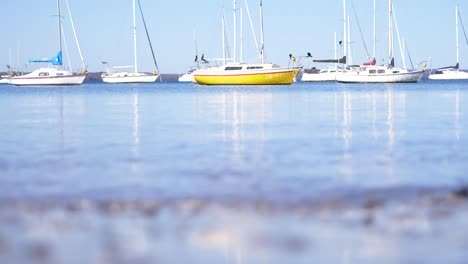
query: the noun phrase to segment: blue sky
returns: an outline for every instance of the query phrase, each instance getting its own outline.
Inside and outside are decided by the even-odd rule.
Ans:
[[[194,53],[194,31],[197,39],[199,53],[205,53],[207,58],[218,58],[222,57],[221,21],[222,7],[224,3],[228,30],[232,35],[232,0],[175,0],[169,1],[141,0],[161,72],[166,73],[178,73],[186,71],[192,64]],[[300,55],[311,52],[314,57],[334,57],[334,33],[338,33],[338,40],[342,39],[342,0],[308,0],[280,1],[264,0],[265,42],[267,60],[282,65],[287,65],[289,53]],[[86,62],[90,71],[100,71],[105,69],[99,62],[107,61],[115,65],[129,65],[133,64],[132,19],[132,0],[69,0],[73,17]],[[53,56],[57,52],[56,5],[55,0],[9,0],[2,4],[2,15],[0,21],[2,28],[2,40],[0,44],[0,71],[5,70],[10,61],[13,66],[30,69],[35,69],[36,65],[26,66],[28,58]],[[454,11],[457,0],[394,0],[394,4],[401,36],[405,39],[415,64],[432,58],[434,67],[454,64],[456,60],[455,45]],[[382,61],[387,53],[387,0],[377,0],[377,53],[378,61]],[[373,0],[353,0],[355,8],[368,48],[372,50],[372,30]],[[347,0],[348,4],[348,13],[351,18],[351,32],[353,60],[358,63],[367,59],[351,5],[351,0]],[[153,69],[150,52],[138,16],[139,66],[141,70],[149,71]],[[255,46],[244,7],[244,60],[251,62],[257,62]],[[65,4],[63,4],[64,27],[72,65],[79,66],[79,58],[76,49]],[[461,68],[468,68],[468,47],[460,30]],[[256,30],[259,30],[258,0],[248,0]],[[468,3],[459,0],[460,11],[468,30]],[[396,52],[396,63],[402,65],[397,47]],[[238,0],[241,7],[245,0]]]

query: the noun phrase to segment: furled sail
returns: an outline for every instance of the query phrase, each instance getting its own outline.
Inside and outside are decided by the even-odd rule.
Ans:
[[[60,50],[55,57],[50,58],[32,59],[29,60],[30,63],[51,63],[54,65],[62,65],[62,53]]]
[[[453,69],[458,70],[459,68],[459,63],[458,63],[454,66],[450,66],[439,68],[437,68],[441,70],[444,69]]]
[[[318,60],[313,60],[313,62],[322,63],[336,63],[345,64],[346,62],[346,56],[344,56],[340,59],[334,59]]]

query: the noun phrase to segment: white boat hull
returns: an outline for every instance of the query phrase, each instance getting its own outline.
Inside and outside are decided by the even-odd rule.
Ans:
[[[9,78],[9,84],[20,86],[56,86],[77,85],[81,85],[86,78],[86,74],[74,74],[68,71],[52,68],[44,68],[36,70],[31,73],[21,76],[17,76]]]
[[[431,74],[428,78],[432,80],[467,80],[468,78],[468,74],[467,72],[459,71],[442,71],[442,73]]]
[[[7,78],[3,79],[0,79],[0,84],[8,84],[9,83],[9,79],[5,79]]]
[[[116,74],[112,74],[108,75],[104,74],[102,77],[103,82],[108,83],[152,83],[156,81],[158,79],[159,75],[146,74],[140,73],[118,73]]]
[[[181,75],[178,79],[178,82],[196,82],[193,74],[185,74]]]
[[[336,80],[336,73],[303,73],[302,76],[301,81],[304,82],[335,82]]]
[[[420,70],[416,71],[399,70],[399,73],[369,74],[367,72],[353,71],[349,71],[336,74],[336,81],[343,83],[414,83],[419,81],[422,77],[424,73],[424,70]]]

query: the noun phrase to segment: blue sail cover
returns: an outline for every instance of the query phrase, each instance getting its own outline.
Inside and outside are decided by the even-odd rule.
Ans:
[[[30,59],[29,62],[32,63],[39,63],[48,62],[53,64],[54,65],[62,65],[62,53],[60,50],[55,57],[50,58],[34,59]]]

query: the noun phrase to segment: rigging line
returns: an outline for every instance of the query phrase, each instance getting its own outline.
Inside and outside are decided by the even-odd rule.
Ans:
[[[79,54],[80,56],[83,69],[84,70],[86,70],[86,67],[82,52],[78,39],[74,24],[73,18],[71,13],[69,4],[68,0],[66,0],[66,3],[68,11],[70,18],[70,20],[71,24],[75,39],[77,47],[78,47]]]
[[[224,35],[225,52],[227,52],[227,60],[230,61],[231,61],[231,52],[229,44],[230,42],[229,35],[230,35],[228,22],[226,22],[225,16],[223,11],[223,15],[224,23],[223,25],[224,29],[223,33]]]
[[[408,47],[406,40],[403,40],[405,49],[406,49],[406,52],[408,56],[412,69],[414,69],[414,67],[411,55],[409,50]]]
[[[247,2],[247,0],[245,0],[245,5],[247,12],[251,29],[255,43],[257,50],[258,53],[261,57],[261,52],[257,38],[255,30],[253,24],[250,12],[249,6]]]
[[[71,64],[71,60],[69,54],[68,47],[65,34],[62,26],[61,28],[61,34],[63,38],[64,42],[65,52],[68,63],[69,70],[72,71],[73,71]]]
[[[360,34],[362,40],[367,56],[368,60],[370,58],[370,54],[367,47],[362,30],[360,24],[357,14],[354,4],[354,1],[351,1],[351,3],[353,11],[357,24]]]
[[[148,40],[152,55],[153,59],[156,69],[156,70],[160,71],[159,70],[155,55],[150,38],[146,24],[141,5],[140,0],[138,0],[138,4],[142,18],[142,19],[144,26],[145,30]]]
[[[458,16],[462,27],[465,38],[467,44],[468,46],[468,39],[465,29],[460,13],[458,11]]]

